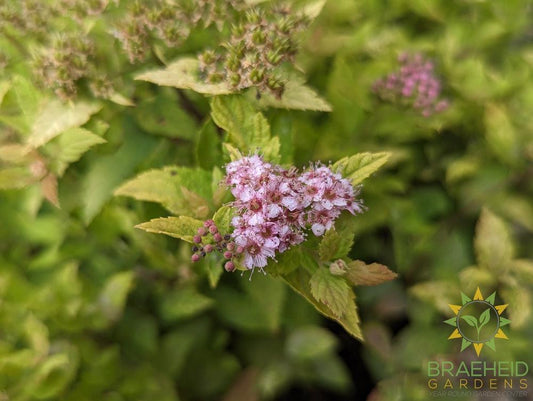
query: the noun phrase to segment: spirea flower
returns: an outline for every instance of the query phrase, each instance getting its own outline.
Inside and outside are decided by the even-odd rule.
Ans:
[[[358,190],[339,174],[320,164],[312,166],[300,173],[294,168],[287,170],[277,165],[266,162],[259,156],[253,155],[229,163],[226,167],[226,184],[235,198],[231,205],[235,210],[236,214],[231,223],[233,230],[231,237],[238,249],[242,250],[242,262],[247,269],[262,268],[267,265],[269,259],[304,241],[309,230],[316,236],[320,236],[329,230],[344,209],[353,214],[363,211],[362,203],[357,200]]]
[[[435,72],[434,63],[419,54],[412,55],[405,53],[399,56],[398,60],[400,64],[400,69],[376,81],[373,86],[373,90],[379,98],[385,101],[406,106],[411,108],[421,113],[424,117],[428,117],[433,114],[443,111],[448,108],[449,104],[448,100],[441,98],[441,83]]]

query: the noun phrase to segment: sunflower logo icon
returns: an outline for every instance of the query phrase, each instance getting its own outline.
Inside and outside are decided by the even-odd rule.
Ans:
[[[485,299],[478,287],[472,300],[462,292],[462,305],[456,305],[448,304],[456,316],[444,322],[456,328],[447,339],[462,339],[461,351],[465,351],[472,343],[478,357],[485,345],[490,349],[495,350],[495,338],[508,340],[507,336],[501,328],[507,325],[512,321],[501,316],[508,305],[494,305],[495,301],[496,291]]]

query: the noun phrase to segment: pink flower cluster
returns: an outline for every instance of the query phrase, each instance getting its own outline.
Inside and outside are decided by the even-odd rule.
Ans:
[[[428,117],[433,114],[443,111],[448,108],[449,104],[448,100],[440,98],[441,92],[441,83],[435,74],[433,62],[424,58],[421,54],[416,54],[412,55],[405,53],[399,56],[400,69],[383,78],[377,80],[373,86],[373,90],[382,100],[410,107],[421,113],[424,117]]]
[[[363,210],[362,204],[354,198],[358,194],[349,181],[322,165],[312,166],[301,174],[295,167],[287,170],[279,166],[264,161],[260,156],[254,155],[229,163],[226,167],[226,182],[235,198],[232,204],[237,214],[232,221],[233,231],[231,235],[237,247],[242,247],[243,263],[246,268],[265,267],[269,258],[274,258],[277,253],[282,253],[294,245],[299,244],[305,240],[306,229],[311,228],[314,235],[319,236],[332,227],[336,219],[344,209],[354,214]]]

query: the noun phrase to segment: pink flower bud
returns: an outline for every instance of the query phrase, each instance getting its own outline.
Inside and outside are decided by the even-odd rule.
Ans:
[[[198,254],[194,254],[191,256],[191,260],[194,264],[194,262],[198,262],[200,259],[200,255]]]

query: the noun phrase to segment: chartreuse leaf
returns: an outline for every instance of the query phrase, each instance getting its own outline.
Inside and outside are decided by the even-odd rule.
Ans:
[[[278,108],[301,110],[322,111],[330,112],[332,108],[330,104],[319,96],[314,90],[307,86],[301,78],[297,77],[291,77],[285,84],[285,88],[281,98],[279,98],[268,92],[262,93],[259,102],[258,100],[259,105]]]
[[[362,333],[359,324],[359,319],[353,293],[345,282],[345,285],[339,284],[340,291],[336,295],[343,294],[348,297],[348,300],[340,301],[340,305],[346,305],[340,316],[336,313],[326,304],[317,300],[313,294],[310,286],[311,274],[303,268],[299,268],[283,276],[283,279],[297,292],[301,295],[317,309],[321,313],[325,316],[336,321],[344,327],[348,333],[359,339],[363,339]],[[331,277],[341,280],[341,278],[331,275]],[[315,278],[315,284],[318,284],[319,279]],[[322,270],[329,274],[328,270],[320,268]],[[330,285],[327,287],[336,287]]]
[[[484,120],[486,129],[485,132],[487,143],[492,151],[501,161],[512,164],[519,159],[519,151],[516,131],[511,121],[509,114],[504,106],[498,104],[490,103],[485,106],[485,113]]]
[[[229,94],[233,92],[229,86],[223,82],[214,84],[206,82],[199,77],[199,61],[195,58],[189,57],[179,59],[162,69],[156,69],[136,75],[135,79],[154,83],[161,86],[169,86],[182,89],[190,89],[200,93],[214,95]]]
[[[28,166],[22,166],[20,167],[11,167],[0,169],[0,189],[14,189],[23,188],[37,181],[38,177],[35,177],[31,172]]]
[[[231,221],[234,215],[234,209],[227,205],[225,205],[220,208],[216,212],[213,217],[213,221],[214,221],[219,231],[224,234],[230,232],[231,225]]]
[[[487,269],[493,273],[501,274],[507,271],[513,256],[513,245],[505,223],[488,209],[484,208],[482,212],[476,228],[476,234],[474,244],[478,262],[480,266]]]
[[[236,146],[241,151],[245,153],[260,153],[266,160],[273,161],[279,161],[280,155],[280,142],[277,136],[272,137],[269,123],[263,114],[256,112],[247,100],[241,96],[227,96],[214,98],[211,103],[211,115],[215,123],[221,128],[228,132],[228,139],[231,144]],[[231,155],[236,152],[226,147],[227,152]]]
[[[186,215],[201,218],[206,218],[209,212],[209,205],[208,200],[212,199],[211,182],[211,173],[202,169],[194,168],[171,166],[160,169],[147,171],[120,186],[114,193],[115,195],[128,196],[140,200],[156,202],[162,204],[166,209],[175,214],[180,215]]]
[[[91,115],[99,111],[101,107],[101,105],[83,102],[79,102],[74,104],[65,104],[57,100],[51,100],[43,105],[37,115],[34,123],[32,127],[30,135],[27,140],[28,145],[36,148],[43,145],[61,133],[71,128],[78,127],[86,123],[90,119]]]
[[[88,225],[101,209],[105,202],[112,197],[113,192],[126,178],[132,174],[136,166],[144,160],[157,144],[155,139],[138,131],[129,119],[117,119],[110,125],[110,131],[117,130],[125,130],[124,142],[120,148],[114,153],[102,156],[92,162],[87,173],[82,180],[82,194],[83,205],[82,214],[84,222]]]
[[[164,322],[170,322],[191,317],[201,313],[213,305],[213,300],[198,292],[193,287],[185,287],[169,292],[164,295],[159,305],[159,313]]]
[[[361,285],[370,286],[377,285],[396,278],[398,275],[387,268],[388,267],[377,263],[367,264],[359,260],[355,260],[348,263],[346,267],[346,271],[345,278],[354,285]]]
[[[530,320],[533,308],[532,309],[533,302],[530,289],[527,287],[520,285],[512,285],[501,290],[501,295],[505,303],[508,304],[508,311],[513,328],[518,329],[525,326]]]
[[[92,147],[106,142],[106,140],[99,136],[83,128],[76,127],[68,130],[61,134],[54,143],[58,147],[56,156],[53,161],[55,164],[55,173],[61,177],[68,166],[68,165],[75,162],[80,159],[83,154]]]
[[[196,234],[199,228],[203,226],[203,222],[200,220],[185,216],[180,216],[178,217],[170,217],[153,219],[147,222],[136,225],[135,227],[152,233],[164,234],[176,238],[178,238],[191,243],[193,242],[193,238]]]
[[[121,316],[126,303],[127,297],[133,285],[134,275],[132,271],[127,271],[125,272],[121,272],[114,275],[109,278],[99,296],[99,305],[103,315],[110,321],[115,321]]]
[[[245,138],[247,134],[245,130],[246,125],[248,124],[246,120],[250,119],[255,113],[253,107],[246,100],[239,96],[228,96],[224,97],[216,97],[211,100],[211,116],[215,124],[227,132],[229,141],[236,145],[239,148],[245,150],[246,146]]]
[[[352,185],[356,185],[360,183],[386,163],[391,154],[389,152],[371,153],[365,152],[367,153],[360,153],[349,157],[345,157],[336,162],[332,167],[332,170],[341,174],[345,178],[351,181]]]
[[[57,399],[61,393],[75,376],[79,362],[79,357],[73,348],[70,352],[63,352],[54,354],[49,356],[39,364],[35,373],[29,378],[23,391],[28,395],[30,399]]]

